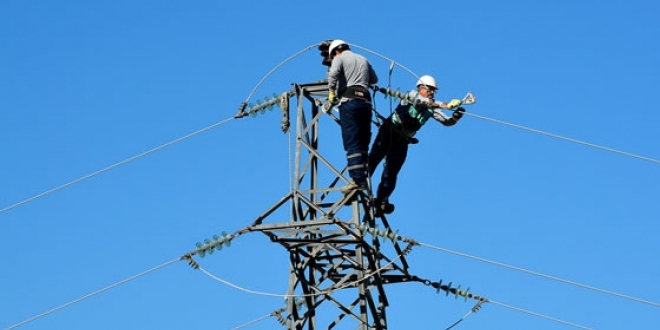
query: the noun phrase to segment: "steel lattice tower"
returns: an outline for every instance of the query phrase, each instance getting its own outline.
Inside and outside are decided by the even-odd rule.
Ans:
[[[411,281],[405,255],[412,246],[401,248],[397,239],[379,241],[377,236],[370,235],[365,229],[378,227],[386,232],[391,232],[386,218],[373,218],[370,193],[359,191],[344,195],[339,188],[349,182],[345,177],[346,169],[340,170],[323,156],[319,148],[321,125],[338,125],[338,119],[332,112],[323,110],[323,104],[328,94],[327,82],[322,82],[298,85],[294,83],[291,91],[282,95],[279,100],[283,113],[283,130],[287,130],[289,126],[289,98],[296,98],[295,131],[296,135],[293,184],[290,192],[257,218],[249,230],[262,232],[275,242],[286,248],[290,256],[290,265],[287,306],[280,320],[287,329],[297,330],[308,329],[387,329],[386,308],[389,304],[384,288],[384,284]],[[290,221],[268,224],[267,218],[285,205],[290,206]],[[334,148],[341,148],[340,136],[333,136],[334,142],[327,144]],[[395,258],[388,258],[385,253],[391,253]],[[346,166],[344,157],[341,165]]]

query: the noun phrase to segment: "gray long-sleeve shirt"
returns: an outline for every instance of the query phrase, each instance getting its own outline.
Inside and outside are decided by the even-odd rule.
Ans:
[[[356,54],[349,50],[345,50],[339,55],[334,58],[328,73],[328,84],[329,88],[336,91],[340,95],[345,91],[348,86],[360,85],[366,88],[378,82],[378,78],[369,61],[363,56]]]

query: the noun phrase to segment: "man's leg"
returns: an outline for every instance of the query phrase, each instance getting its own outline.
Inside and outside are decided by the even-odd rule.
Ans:
[[[371,149],[368,156],[368,168],[369,176],[373,176],[376,169],[379,164],[384,158],[389,148],[389,131],[392,129],[387,126],[384,122],[379,129]]]
[[[407,156],[408,148],[408,142],[397,136],[393,136],[393,139],[390,145],[390,150],[387,155],[377,193],[378,199],[382,202],[389,204],[389,198],[396,187],[397,178]]]
[[[364,102],[356,100],[352,100],[340,106],[340,125],[342,129],[342,137],[343,143],[347,156],[348,171],[350,176],[358,187],[367,187],[367,173],[366,160],[368,149],[370,134],[370,126],[364,127],[365,109]],[[367,114],[371,114],[371,108]],[[365,143],[365,136],[368,137]]]

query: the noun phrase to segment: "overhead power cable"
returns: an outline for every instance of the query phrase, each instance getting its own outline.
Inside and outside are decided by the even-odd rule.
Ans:
[[[620,154],[626,156],[635,158],[660,164],[660,161],[652,158],[641,156],[631,153],[622,151],[575,139],[566,137],[556,134],[550,133],[520,125],[510,123],[500,120],[490,118],[470,112],[464,112],[463,114],[477,118],[516,128],[540,134],[559,139],[595,148]],[[415,100],[406,94],[394,90],[382,88],[375,88],[379,91],[386,95],[386,97],[395,98],[414,102]],[[469,96],[474,98],[470,92],[466,98]],[[473,100],[470,104],[474,103]],[[382,117],[378,113],[375,113]]]
[[[272,313],[271,313],[264,315],[254,320],[250,321],[238,326],[231,329],[229,330],[236,330],[244,328],[250,325],[254,324],[272,316],[273,316]]]
[[[405,66],[400,63],[393,60],[379,53],[363,47],[354,44],[350,44],[350,46],[354,46],[354,47],[375,55],[390,62],[391,66],[395,64],[403,69],[412,75],[415,79],[419,79],[419,76],[411,70]],[[392,70],[391,67],[390,70]]]
[[[147,155],[204,132],[221,125],[231,120],[236,119],[236,117],[232,117],[225,120],[209,126],[172,141],[150,150],[137,155],[115,164],[89,174],[67,183],[46,191],[24,200],[0,209],[0,213],[2,213],[75,184],[102,173],[110,170]],[[593,144],[534,129],[519,125],[466,112],[467,115],[509,126],[525,130],[592,147],[607,151],[660,164],[659,160],[654,159]],[[321,43],[318,43],[308,46],[282,61],[267,73],[254,87],[244,102],[246,104],[263,82],[273,73],[290,60],[319,45]],[[352,43],[351,46],[358,48],[382,58],[390,62],[390,71],[395,64],[411,74],[413,77],[418,78],[418,75],[408,68],[397,62],[379,53]]]
[[[172,260],[130,277],[111,285],[93,292],[57,307],[45,312],[27,319],[18,323],[3,329],[3,330],[7,330],[14,329],[45,316],[68,307],[72,305],[109,290],[118,286],[126,283],[145,275],[160,269],[181,260],[181,257],[176,259]]]
[[[429,248],[463,257],[469,258],[475,260],[506,268],[518,271],[537,276],[571,285],[591,290],[610,295],[634,301],[650,305],[656,307],[660,307],[660,303],[650,301],[611,291],[576,282],[553,276],[544,274],[537,272],[514,266],[503,263],[490,260],[483,258],[435,246],[424,243],[419,243],[419,245]]]
[[[486,117],[465,111],[464,115],[469,115],[481,119],[512,127],[536,133],[559,139],[603,150],[647,161],[655,163],[660,165],[660,160],[655,159],[638,155],[631,153],[618,150],[612,148],[606,147],[591,143],[586,142],[571,138],[566,137],[551,133],[545,132],[540,130],[518,125],[499,120]]]
[[[531,315],[549,320],[567,325],[578,328],[582,329],[591,330],[595,329],[591,328],[570,322],[556,318],[541,314],[523,309],[490,300],[489,302],[499,306],[511,309],[517,311],[525,313]]]
[[[386,264],[383,265],[377,269],[369,272],[361,279],[356,280],[352,282],[343,283],[341,286],[332,287],[321,292],[310,294],[298,294],[292,296],[296,297],[317,296],[322,295],[326,295],[338,290],[356,285],[361,282],[369,280],[370,276],[379,272],[385,269],[403,256],[399,255],[398,256]],[[293,295],[283,294],[278,294],[251,290],[237,285],[216,276],[206,270],[197,263],[196,262],[194,268],[199,270],[209,277],[217,281],[227,285],[233,288],[250,294],[273,297],[284,298],[289,298]]]
[[[496,305],[535,316],[581,329],[594,330],[594,329],[585,326],[570,322],[557,318],[534,312],[501,303],[496,303]],[[203,269],[202,267],[197,268],[202,271],[206,275],[217,281],[218,281],[238,290],[251,294],[274,297],[291,297],[290,295],[270,293],[256,291],[245,288],[220,278]],[[456,322],[446,329],[447,330],[452,328],[476,311],[473,309]],[[303,295],[296,295],[296,297],[320,295],[328,293],[323,291],[323,293],[319,293]],[[486,302],[492,302],[489,298]]]
[[[222,237],[218,236],[214,241],[209,240],[206,244],[202,244],[198,243],[198,249],[185,255],[181,260],[187,260],[193,269],[201,270],[204,274],[213,279],[240,291],[250,294],[273,297],[284,298],[313,296],[330,294],[334,291],[351,286],[370,278],[371,274],[378,272],[386,268],[397,259],[408,253],[411,248],[415,245],[419,245],[437,249],[443,251],[450,251],[463,256],[467,255],[444,249],[439,248],[426,244],[422,244],[412,239],[398,235],[398,232],[393,232],[388,229],[383,231],[383,230],[366,226],[360,228],[364,234],[369,233],[376,237],[380,237],[387,240],[409,242],[408,248],[389,263],[370,273],[365,275],[362,279],[349,283],[345,283],[338,287],[333,287],[319,292],[308,294],[298,294],[294,295],[286,294],[279,294],[257,291],[245,288],[223,279],[211,273],[200,266],[198,262],[194,261],[192,257],[196,255],[203,257],[207,251],[211,251],[226,244],[246,230],[242,230],[232,235],[223,234]],[[495,303],[497,305],[567,325],[582,329],[594,330],[588,327],[556,318],[501,303]],[[449,330],[464,320],[479,309],[483,303],[487,303],[491,300],[478,296],[470,295],[465,290],[465,295],[461,294],[460,295],[467,297],[469,296],[479,301],[467,314],[444,330]],[[439,291],[442,287],[442,282],[431,283],[427,280],[419,279],[418,277],[418,281],[435,288]],[[477,258],[480,260],[486,260],[482,258]],[[459,294],[456,291],[456,298]],[[450,288],[451,284],[446,287]],[[520,269],[516,267],[513,269]]]
[[[0,213],[7,211],[77,183],[115,168],[207,131],[237,118],[231,117],[225,120],[209,126],[117,163],[27,199],[4,208],[0,209]],[[639,302],[659,307],[660,304],[598,288],[520,268],[497,262],[425,244],[419,243],[420,245],[461,256],[466,257],[534,275],[596,291]],[[43,313],[4,329],[10,330],[67,307],[113,288],[171,264],[182,259],[175,259],[104,288],[96,291]],[[589,143],[498,120],[489,118],[472,113],[466,113],[467,115],[505,125],[588,146],[660,164],[658,160]],[[284,60],[267,73],[252,90],[245,101],[249,100],[258,88],[270,75],[286,63],[301,54],[319,45],[315,44],[305,48]],[[487,301],[497,305],[583,329],[592,329],[561,320],[489,300]],[[248,290],[237,286],[214,276],[205,270],[200,268],[207,275],[235,288],[249,293],[281,297],[284,296]],[[374,54],[391,62],[390,73],[395,63],[418,79],[416,74],[404,66],[380,54],[356,45],[351,45],[367,52]],[[238,329],[259,321],[271,315],[270,314],[233,329]],[[472,313],[472,311],[459,320],[456,324]]]
[[[232,117],[222,121],[211,125],[176,139],[152,149],[139,154],[117,163],[106,167],[102,169],[79,178],[29,198],[4,208],[0,209],[0,213],[7,211],[50,194],[57,191],[78,183],[85,180],[105,172],[150,154],[192,137],[224,124],[236,118]]]
[[[251,91],[246,98],[244,102],[246,105],[250,99],[256,91],[270,75],[276,71],[282,66],[291,60],[305,52],[320,45],[320,43],[317,43],[306,47],[294,54],[284,60],[271,69],[254,87]]]
[[[211,125],[189,134],[137,155],[115,164],[109,166],[102,169],[79,178],[46,191],[1,209],[0,208],[0,213],[5,212],[65,188],[105,172],[142,157],[150,154],[197,135],[224,124],[236,118],[232,117],[222,121]],[[264,76],[256,85],[246,99],[245,105],[263,82],[273,73],[286,63],[301,54],[319,45],[319,43],[316,43],[305,48],[284,60],[277,65]]]

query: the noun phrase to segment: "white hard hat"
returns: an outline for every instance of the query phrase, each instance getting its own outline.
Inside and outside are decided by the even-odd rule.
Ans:
[[[418,87],[421,85],[423,85],[435,88],[435,89],[439,88],[437,86],[436,81],[432,76],[428,75],[423,75],[425,76],[420,77],[416,85]]]
[[[330,45],[328,50],[331,57],[333,56],[333,52],[335,49],[336,48],[341,45],[347,45],[347,43],[345,41],[338,39],[334,40],[333,40]]]

